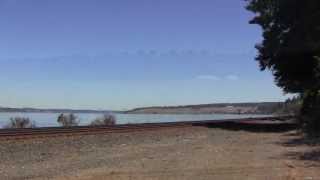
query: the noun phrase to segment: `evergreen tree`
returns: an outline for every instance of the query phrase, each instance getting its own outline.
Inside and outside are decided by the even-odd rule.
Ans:
[[[304,99],[302,111],[303,115],[308,116],[308,120],[303,121],[306,125],[310,125],[318,131],[320,128],[320,104],[319,100],[320,80],[320,0],[314,0],[245,0],[248,2],[247,9],[255,13],[255,17],[249,23],[260,25],[263,31],[263,40],[260,44],[256,45],[258,52],[256,59],[259,62],[261,70],[270,69],[275,78],[276,84],[288,93],[299,93]]]

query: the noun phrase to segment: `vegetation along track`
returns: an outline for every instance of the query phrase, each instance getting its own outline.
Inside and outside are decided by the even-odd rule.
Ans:
[[[242,124],[243,125],[250,125],[263,124],[274,125],[285,124],[286,128],[289,124],[293,124],[285,121],[294,117],[290,116],[282,116],[280,117],[274,117],[252,118],[240,119],[218,120],[192,121],[172,122],[155,123],[133,124],[120,125],[108,126],[86,126],[64,127],[51,127],[33,128],[11,129],[0,129],[0,139],[18,139],[35,138],[50,137],[63,136],[86,135],[94,134],[111,133],[123,133],[139,131],[144,131],[157,130],[167,128],[180,128],[194,126],[208,126],[212,127],[231,126]]]

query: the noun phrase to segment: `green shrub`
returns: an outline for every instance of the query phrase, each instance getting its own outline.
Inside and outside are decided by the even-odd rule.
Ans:
[[[9,123],[4,127],[7,128],[32,128],[36,127],[36,126],[35,122],[32,122],[29,118],[23,117],[13,117],[15,118],[10,118],[10,119]]]
[[[101,117],[96,118],[94,121],[92,121],[90,125],[93,126],[111,126],[116,124],[116,117],[114,115],[108,114],[106,114]]]
[[[72,114],[60,114],[57,120],[57,121],[61,126],[66,127],[78,126],[80,122],[77,117],[76,115],[75,117],[75,115],[71,113]]]

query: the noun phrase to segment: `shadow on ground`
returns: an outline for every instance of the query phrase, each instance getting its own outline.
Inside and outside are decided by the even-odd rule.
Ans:
[[[286,157],[290,159],[297,160],[299,160],[311,163],[313,163],[308,165],[311,166],[315,166],[319,167],[320,165],[320,149],[316,149],[318,150],[312,150],[300,152],[289,152],[285,154]]]
[[[287,134],[283,136],[285,136],[289,137],[289,140],[284,141],[286,142],[281,142],[280,144],[287,147],[307,146],[314,147],[316,146],[320,146],[320,139],[318,138],[311,138],[305,137],[301,134]],[[291,139],[290,137],[291,135]]]
[[[288,148],[289,152],[285,153],[284,156],[289,159],[294,160],[299,160],[303,162],[306,166],[311,167],[320,167],[320,138],[312,138],[303,136],[301,133],[297,132],[291,132],[283,135],[284,136],[285,136],[287,140],[281,142],[276,144],[278,144]]]
[[[293,123],[260,123],[254,123],[232,122],[222,122],[220,123],[194,124],[194,126],[197,126],[211,128],[216,128],[233,131],[244,131],[258,133],[282,133],[286,140],[282,141],[277,140],[276,144],[293,149],[295,151],[290,151],[284,154],[285,159],[298,160],[309,163],[304,164],[309,167],[320,167],[320,138],[317,139],[304,137],[301,133],[298,132],[298,125]]]
[[[296,124],[288,123],[273,123],[275,124],[269,123],[253,123],[233,122],[222,122],[220,123],[214,123],[200,124],[196,124],[193,126],[198,126],[210,128],[217,128],[226,130],[237,131],[238,131],[259,132],[264,133],[285,132],[291,131],[297,129],[297,125]]]

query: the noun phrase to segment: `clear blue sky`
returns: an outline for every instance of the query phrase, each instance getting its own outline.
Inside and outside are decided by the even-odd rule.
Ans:
[[[281,90],[274,85],[273,78],[269,72],[260,72],[254,59],[256,52],[254,45],[261,40],[261,33],[259,27],[247,24],[252,15],[244,9],[245,3],[241,0],[87,0],[0,0],[0,106],[25,107],[60,108],[124,109],[141,106],[193,104],[223,102],[276,101],[285,99]]]

